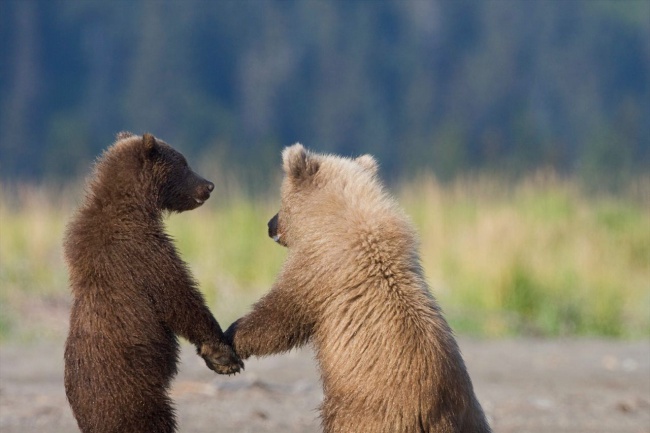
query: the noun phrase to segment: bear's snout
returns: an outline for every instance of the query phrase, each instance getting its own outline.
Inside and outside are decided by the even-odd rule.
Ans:
[[[276,242],[282,245],[286,246],[281,239],[282,234],[279,230],[279,214],[276,214],[269,220],[268,225],[268,235]]]
[[[276,235],[277,237],[278,214],[275,214],[269,221],[267,225],[268,225],[268,235],[275,240]]]
[[[214,190],[215,185],[209,181],[203,181],[197,188],[197,194],[195,200],[198,204],[202,204],[204,202],[210,197],[210,193]]]
[[[214,190],[215,185],[211,182],[209,181],[205,181],[201,188],[202,189],[201,193],[206,196],[206,199],[210,197],[210,193]]]

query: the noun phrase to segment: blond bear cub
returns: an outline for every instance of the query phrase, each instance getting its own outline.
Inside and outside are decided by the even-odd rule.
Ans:
[[[257,302],[249,314],[235,322],[226,333],[241,359],[280,353],[310,342],[314,347],[323,382],[324,398],[321,408],[322,424],[325,432],[393,433],[397,432],[476,433],[491,432],[474,392],[471,381],[452,333],[425,281],[420,264],[416,235],[410,222],[377,179],[377,164],[368,154],[355,159],[310,153],[297,143],[282,153],[285,176],[282,186],[280,211],[269,223],[269,235],[289,249],[286,263],[270,292]]]

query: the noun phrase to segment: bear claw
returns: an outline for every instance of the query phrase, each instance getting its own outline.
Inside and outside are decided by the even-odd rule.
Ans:
[[[230,347],[226,346],[216,346],[205,344],[203,344],[199,350],[199,354],[204,360],[207,367],[219,374],[233,375],[245,368],[243,363]]]

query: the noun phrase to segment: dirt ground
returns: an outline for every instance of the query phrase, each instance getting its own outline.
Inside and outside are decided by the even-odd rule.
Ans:
[[[650,433],[650,342],[621,342],[602,340],[541,340],[529,339],[476,341],[460,338],[460,344],[479,398],[495,432]],[[232,377],[220,377],[209,371],[189,346],[184,346],[180,372],[175,381],[172,394],[176,403],[180,432],[320,432],[317,410],[322,394],[312,353],[308,350],[247,362],[245,373]],[[0,433],[78,432],[63,391],[62,341],[26,345],[5,344],[0,347]]]

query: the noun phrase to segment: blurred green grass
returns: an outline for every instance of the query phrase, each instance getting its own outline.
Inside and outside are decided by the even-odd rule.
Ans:
[[[650,178],[637,179],[626,192],[618,195],[586,193],[577,183],[543,174],[515,183],[485,175],[443,184],[425,176],[396,188],[396,195],[420,232],[423,265],[433,291],[456,332],[487,337],[499,337],[508,335],[642,337],[650,336]],[[82,195],[78,187],[59,189],[24,185],[0,190],[0,338],[25,340],[65,335],[70,297],[61,249],[62,233]],[[204,208],[167,218],[168,229],[195,276],[215,316],[224,327],[248,310],[251,304],[270,287],[287,253],[266,236],[266,222],[278,210],[279,194],[258,197],[237,188],[219,192],[219,187]]]
[[[551,336],[586,335],[625,337],[650,335],[650,182],[648,178],[635,180],[626,193],[617,196],[584,192],[577,184],[542,173],[514,185],[500,179],[481,177],[442,187],[430,178],[409,184],[400,192],[401,202],[413,218],[421,233],[423,263],[436,295],[457,330],[479,335],[498,336],[518,334]]]

